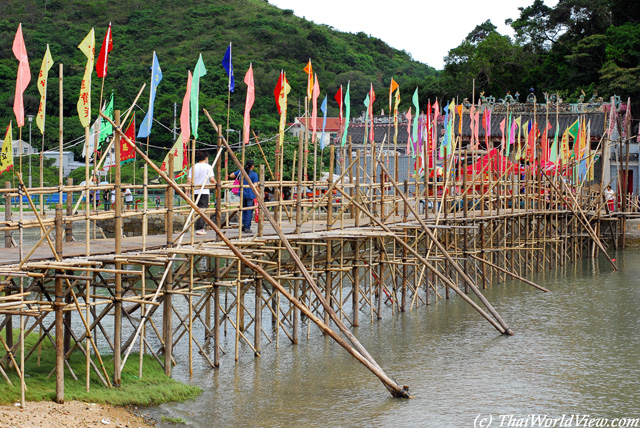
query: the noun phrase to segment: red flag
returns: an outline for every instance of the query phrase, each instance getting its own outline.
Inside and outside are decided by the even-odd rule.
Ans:
[[[248,144],[249,140],[250,124],[250,112],[255,100],[255,89],[253,72],[251,63],[249,69],[245,76],[244,81],[247,86],[247,93],[245,105],[244,120],[243,137],[244,144]]]
[[[527,153],[527,157],[532,165],[535,160],[535,146],[537,138],[538,131],[538,127],[537,123],[534,123],[528,135]]]
[[[108,53],[113,49],[112,41],[111,22],[105,35],[96,64],[96,70],[98,78],[102,78],[107,75],[108,63]]]
[[[547,122],[541,138],[541,144],[542,148],[541,159],[542,163],[545,164],[548,162],[549,158],[548,132],[551,128],[551,123]]]
[[[187,152],[186,148],[188,147],[188,141],[190,137],[190,122],[189,118],[192,77],[191,71],[188,71],[188,77],[187,86],[183,102],[180,118],[181,134],[183,145],[185,148],[185,157],[187,156]]]
[[[281,115],[281,107],[280,98],[284,84],[284,73],[281,71],[277,84],[274,90],[274,95],[275,101],[277,105],[279,115],[280,113]]]
[[[341,85],[337,93],[336,93],[334,98],[338,104],[339,108],[339,115],[340,123],[342,126],[343,120],[343,96],[342,85]]]
[[[15,37],[13,43],[13,52],[19,63],[16,82],[16,86],[13,111],[14,110],[18,127],[24,126],[24,114],[23,93],[30,81],[30,71],[27,52],[24,42],[21,25],[20,23]]]
[[[136,156],[135,148],[124,139],[120,139],[120,162],[123,163],[134,160]],[[125,134],[131,142],[135,143],[135,113]]]

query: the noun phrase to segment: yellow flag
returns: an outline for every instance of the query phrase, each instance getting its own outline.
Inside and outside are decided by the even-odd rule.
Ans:
[[[569,158],[569,148],[568,139],[569,133],[567,128],[563,134],[561,142],[561,146],[560,153],[563,165],[564,164],[565,166],[568,162]]]
[[[46,107],[46,96],[48,73],[53,64],[53,62],[48,45],[43,59],[37,82],[38,89],[41,96],[39,109],[36,118],[36,123],[42,134],[44,135]]]
[[[12,127],[10,121],[6,134],[0,155],[0,174],[11,169],[13,166],[13,161],[12,138]]]
[[[285,124],[286,124],[287,108],[287,96],[291,89],[286,78],[286,73],[284,79],[284,83],[282,87],[282,92],[283,96],[280,98],[281,102],[281,112],[279,132],[279,143],[281,147],[283,145]]]
[[[95,40],[94,29],[92,28],[88,34],[78,47],[85,55],[87,57],[87,61],[80,91],[80,96],[77,105],[77,109],[81,124],[85,128],[89,126],[91,113],[91,75],[94,63],[94,56]]]

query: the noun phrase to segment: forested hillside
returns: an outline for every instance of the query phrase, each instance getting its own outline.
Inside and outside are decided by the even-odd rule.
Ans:
[[[115,91],[116,109],[128,108],[143,83],[148,85],[138,104],[147,109],[152,52],[156,50],[164,77],[158,88],[155,109],[155,118],[169,127],[173,126],[174,103],[178,103],[178,116],[185,90],[188,70],[192,71],[201,52],[208,72],[200,82],[200,106],[207,108],[218,122],[225,123],[227,110],[227,77],[221,64],[227,46],[232,42],[236,89],[231,95],[231,129],[241,129],[246,89],[243,79],[249,63],[253,63],[256,86],[256,102],[252,111],[252,126],[257,132],[267,135],[276,131],[278,118],[273,92],[280,70],[285,70],[292,89],[289,98],[289,121],[298,113],[298,103],[303,104],[307,77],[303,69],[310,58],[318,76],[322,94],[329,94],[331,113],[336,114],[338,109],[332,98],[339,85],[351,81],[351,97],[360,105],[372,81],[375,88],[387,87],[392,76],[401,83],[416,85],[428,75],[436,75],[435,69],[412,60],[407,53],[393,49],[382,41],[363,34],[342,33],[294,15],[291,10],[281,10],[262,0],[156,0],[152,1],[128,0],[116,2],[104,0],[4,0],[0,3],[0,119],[3,127],[13,118],[12,107],[18,63],[11,50],[18,23],[22,22],[23,32],[31,66],[32,82],[25,93],[26,114],[37,113],[39,98],[35,81],[48,43],[55,63],[49,75],[46,147],[57,145],[58,123],[58,63],[64,63],[64,116],[65,140],[84,135],[75,110],[86,59],[77,47],[91,28],[95,27],[97,56],[109,23],[112,22],[113,44],[105,86],[105,94]],[[172,143],[172,133],[155,123],[151,136],[152,145],[167,147]],[[93,119],[96,115],[101,82],[93,72]],[[212,141],[213,131],[201,116],[199,140]],[[145,113],[138,111],[138,124]],[[34,136],[40,137],[34,123]],[[80,145],[73,149],[78,153],[82,150]],[[384,102],[378,102],[379,108],[384,108]],[[162,156],[159,150],[154,157]]]
[[[504,96],[508,90],[525,95],[529,88],[534,88],[539,99],[543,99],[543,92],[558,92],[566,101],[575,102],[584,90],[588,100],[595,90],[606,99],[615,94],[625,99],[630,95],[635,106],[639,106],[640,86],[640,3],[636,0],[559,0],[555,7],[549,7],[541,0],[534,0],[530,7],[520,8],[520,16],[508,21],[517,35],[513,39],[496,32],[496,27],[489,21],[480,23],[459,46],[451,50],[445,60],[445,70],[438,79],[428,79],[422,87],[426,91],[445,93],[450,96],[470,96],[473,79],[476,78],[476,97],[481,90],[498,98]]]

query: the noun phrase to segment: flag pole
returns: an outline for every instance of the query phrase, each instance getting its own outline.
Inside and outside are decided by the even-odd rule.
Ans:
[[[228,91],[227,110],[226,131],[226,141],[229,141],[229,134],[230,112],[230,108],[231,78],[231,74],[229,74],[228,79]],[[232,56],[232,44],[231,41],[229,45],[230,55],[230,62],[231,64]]]

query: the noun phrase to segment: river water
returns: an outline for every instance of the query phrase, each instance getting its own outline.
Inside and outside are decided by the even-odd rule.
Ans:
[[[176,350],[178,363],[174,370],[174,378],[201,386],[205,391],[196,400],[180,403],[170,403],[149,410],[155,418],[166,416],[183,419],[186,423],[175,426],[224,427],[471,427],[492,415],[494,426],[508,426],[508,415],[526,419],[527,415],[613,417],[640,418],[640,339],[640,251],[629,250],[616,255],[620,271],[613,272],[603,257],[595,262],[589,259],[535,276],[533,280],[553,291],[546,294],[522,283],[510,281],[488,289],[485,295],[516,333],[511,337],[502,336],[461,299],[455,298],[395,316],[389,312],[380,322],[365,323],[354,332],[387,374],[403,385],[409,385],[413,400],[393,399],[377,379],[339,346],[312,328],[310,338],[294,346],[281,339],[279,349],[264,343],[262,357],[254,359],[246,344],[238,362],[234,362],[232,333],[222,344],[228,352],[217,371],[194,363],[194,377],[189,378],[185,344]]]

